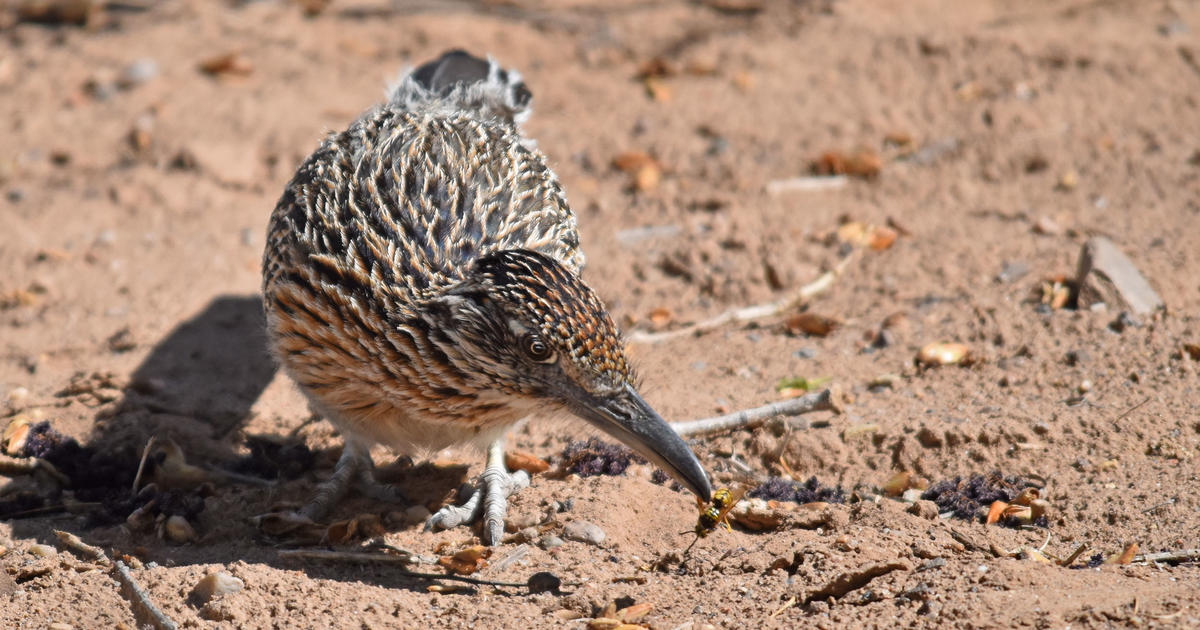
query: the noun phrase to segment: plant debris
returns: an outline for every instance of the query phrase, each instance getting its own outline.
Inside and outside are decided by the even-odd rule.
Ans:
[[[974,360],[968,346],[960,343],[936,342],[922,347],[915,359],[917,366],[932,367],[951,365],[971,365]]]
[[[820,337],[825,337],[841,326],[841,322],[837,319],[806,311],[789,316],[784,323],[786,331],[793,336],[806,335]]]
[[[449,571],[459,575],[470,575],[489,565],[487,559],[491,554],[491,548],[480,545],[474,545],[458,551],[453,554],[439,558],[438,564]]]
[[[797,377],[783,379],[775,388],[784,397],[791,398],[799,396],[818,388],[831,381],[832,377],[817,377],[813,378]]]
[[[644,463],[643,459],[625,446],[605,442],[597,438],[590,438],[585,441],[574,441],[568,444],[561,455],[561,467],[569,473],[585,477],[602,475],[615,476],[622,475],[632,462]]]
[[[948,513],[957,518],[987,523],[987,511],[983,506],[990,506],[997,502],[1009,504],[1019,497],[1026,488],[1036,488],[1035,484],[1029,482],[1018,476],[1006,476],[997,470],[985,475],[977,475],[967,478],[957,477],[935,483],[921,495],[921,499],[933,501],[943,514]],[[1000,524],[1011,527],[1018,527],[1023,524],[1020,519],[1001,518],[997,520]],[[1042,516],[1034,524],[1044,527],[1049,525]]]
[[[272,436],[248,436],[245,441],[245,445],[249,450],[249,454],[236,461],[231,467],[233,472],[249,475],[268,480],[291,480],[299,478],[313,469],[316,463],[317,454],[313,451],[301,440],[288,440],[276,438]]]
[[[845,491],[840,487],[825,486],[814,476],[804,482],[799,482],[779,477],[772,477],[747,493],[748,497],[779,501],[789,501],[799,504],[804,504],[817,502],[834,503],[845,503]]]
[[[880,175],[883,165],[882,159],[875,151],[868,149],[860,149],[852,153],[834,150],[825,152],[810,164],[810,171],[816,175],[844,175],[866,179],[874,179]]]

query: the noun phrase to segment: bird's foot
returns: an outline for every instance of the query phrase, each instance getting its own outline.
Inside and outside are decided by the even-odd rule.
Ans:
[[[296,513],[300,516],[314,522],[323,520],[346,495],[351,488],[367,498],[381,501],[407,503],[408,499],[399,490],[375,480],[374,467],[368,449],[355,444],[347,443],[331,477],[320,484],[313,498]]]
[[[482,518],[484,541],[490,545],[498,545],[503,535],[508,505],[507,498],[517,491],[528,486],[530,482],[529,474],[522,470],[509,473],[504,466],[503,440],[499,440],[489,448],[488,463],[476,486],[465,485],[459,494],[467,498],[459,505],[446,505],[430,517],[426,524],[426,530],[445,529],[475,522]]]

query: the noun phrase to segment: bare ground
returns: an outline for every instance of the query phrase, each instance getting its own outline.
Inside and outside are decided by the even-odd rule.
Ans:
[[[167,615],[186,627],[580,627],[610,604],[650,604],[649,627],[1135,626],[1200,625],[1197,563],[1092,565],[1137,542],[1142,553],[1200,547],[1198,354],[1200,177],[1200,5],[1193,1],[840,2],[516,2],[487,3],[335,2],[313,17],[289,2],[114,4],[86,26],[0,22],[0,218],[0,411],[45,421],[101,454],[85,464],[134,460],[151,434],[177,440],[191,462],[218,469],[245,460],[253,437],[293,435],[319,454],[310,471],[268,488],[237,484],[215,487],[192,520],[199,539],[178,546],[120,522],[99,523],[87,507],[2,521],[1,626],[135,627],[140,619],[109,573],[67,552],[46,560],[30,553],[35,544],[57,545],[56,528],[145,564],[133,574]],[[301,397],[265,356],[258,303],[259,261],[266,218],[288,176],[326,131],[346,126],[401,69],[452,47],[490,53],[525,74],[537,104],[528,128],[559,173],[579,217],[591,282],[626,329],[670,328],[787,295],[835,264],[843,251],[830,235],[845,220],[904,228],[890,249],[864,251],[808,310],[841,322],[827,337],[795,335],[777,318],[631,348],[650,400],[666,418],[686,419],[773,402],[781,379],[828,377],[845,392],[845,412],[697,441],[696,450],[721,482],[786,474],[844,488],[852,502],[830,508],[821,526],[717,533],[700,541],[680,567],[697,511],[689,496],[653,482],[645,465],[615,477],[540,477],[513,500],[513,521],[535,522],[555,500],[573,503],[547,523],[548,534],[573,520],[591,521],[608,534],[599,547],[572,541],[550,550],[529,542],[520,561],[495,568],[519,543],[501,545],[479,577],[520,582],[545,570],[567,581],[560,594],[485,587],[448,595],[389,566],[285,560],[249,519],[282,501],[302,501],[336,458],[339,439],[325,423],[310,423]],[[1045,526],[1022,529],[910,514],[905,502],[875,496],[893,474],[907,470],[933,482],[994,471],[1035,480],[1052,509]],[[1081,243],[1095,235],[1111,237],[1158,290],[1168,309],[1121,327],[1117,311],[1040,307],[1043,284],[1073,275]],[[381,451],[375,458],[410,496],[435,509],[482,463],[479,453],[440,453],[434,465],[414,468]],[[822,153],[862,148],[880,156],[880,175],[830,190],[767,193],[770,181],[801,176]],[[381,515],[389,543],[423,554],[474,542],[470,530],[428,533],[370,501],[354,500],[338,516]],[[515,447],[551,459],[587,427],[534,422],[514,434]],[[973,364],[917,370],[917,349],[941,339],[967,344]],[[204,608],[188,597],[195,582],[214,569],[242,578],[245,588]],[[645,151],[662,167],[639,191],[610,162],[629,151]],[[1085,542],[1090,548],[1069,568],[1006,555],[1029,545],[1063,558]],[[239,54],[232,71],[210,76],[198,66],[226,52]],[[668,67],[647,86],[638,73],[657,57]],[[32,491],[29,477],[11,480],[0,499]],[[137,77],[124,71],[143,58],[157,66]],[[123,479],[133,471],[96,469],[98,479]]]

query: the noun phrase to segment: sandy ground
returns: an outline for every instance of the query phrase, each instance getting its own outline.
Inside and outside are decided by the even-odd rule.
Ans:
[[[273,486],[218,485],[187,510],[197,538],[177,545],[117,514],[105,521],[78,488],[52,501],[71,510],[15,514],[0,524],[0,626],[136,627],[146,620],[105,567],[62,548],[52,530],[67,530],[135,564],[133,574],[150,599],[182,627],[583,627],[609,605],[650,604],[639,623],[653,628],[913,626],[994,627],[1194,626],[1200,623],[1200,571],[1195,562],[1098,564],[1136,542],[1142,553],[1200,548],[1199,252],[1194,237],[1200,221],[1200,4],[1193,1],[816,1],[395,3],[335,1],[314,17],[286,2],[114,3],[85,26],[16,22],[8,2],[0,35],[0,413],[49,422],[88,447],[75,469],[99,484],[124,487],[149,436],[174,439],[192,463],[216,470],[253,462],[248,443],[289,437],[318,453]],[[557,536],[573,521],[589,521],[607,533],[603,543],[506,542],[476,577],[519,582],[547,570],[565,582],[559,593],[484,586],[444,594],[388,565],[289,560],[249,519],[282,502],[302,501],[331,467],[341,440],[326,423],[310,422],[305,402],[264,354],[258,294],[265,221],[287,178],[327,131],[341,128],[377,99],[398,71],[454,46],[491,54],[524,73],[536,99],[528,129],[559,173],[577,213],[589,264],[585,275],[627,330],[667,329],[789,295],[837,263],[845,249],[831,236],[843,221],[899,226],[900,238],[884,251],[865,248],[807,309],[841,324],[824,338],[793,333],[780,317],[630,347],[652,404],[673,420],[777,402],[781,379],[827,377],[844,392],[844,411],[696,441],[697,453],[722,484],[788,474],[843,488],[850,502],[763,532],[720,531],[700,541],[681,564],[697,511],[689,496],[653,482],[645,465],[617,477],[540,476],[514,499],[510,522]],[[1036,482],[1052,510],[1041,527],[1014,528],[937,515],[876,495],[893,474],[908,471],[932,482],[997,471]],[[1082,243],[1096,235],[1112,238],[1160,293],[1167,310],[1122,327],[1117,311],[1050,308],[1039,303],[1044,283],[1072,277]],[[482,466],[480,453],[449,452],[418,468],[379,451],[384,476],[433,509]],[[392,545],[430,556],[478,542],[469,529],[427,533],[398,507],[355,498],[335,518],[375,515]],[[806,175],[823,152],[861,149],[879,156],[879,176],[827,190],[768,192],[772,181]],[[533,422],[513,435],[515,447],[554,461],[568,441],[591,434],[582,425]],[[918,371],[912,359],[927,342],[966,343],[974,363]],[[243,579],[244,589],[204,604],[190,595],[194,584],[214,570]],[[662,169],[636,186],[611,161],[629,151],[647,152]],[[1062,559],[1088,544],[1070,568],[1008,553],[1033,546]],[[9,480],[0,500],[44,491],[30,477]],[[237,56],[214,76],[199,66],[229,52]]]

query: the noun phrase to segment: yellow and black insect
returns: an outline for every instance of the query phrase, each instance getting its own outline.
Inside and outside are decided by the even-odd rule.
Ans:
[[[725,488],[719,488],[713,493],[710,503],[700,505],[700,513],[694,531],[696,537],[684,553],[685,556],[699,539],[707,536],[719,526],[724,526],[727,530],[731,530],[728,520],[728,513],[744,495],[746,490],[742,488],[729,489]]]

